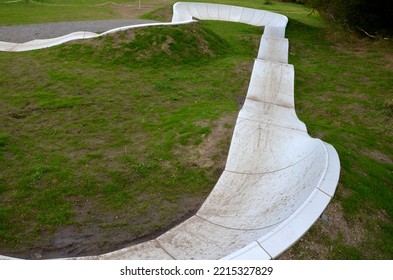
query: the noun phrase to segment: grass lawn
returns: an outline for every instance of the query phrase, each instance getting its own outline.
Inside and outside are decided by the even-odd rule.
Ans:
[[[20,53],[0,53],[0,254],[33,258],[83,255],[109,251],[154,236],[194,213],[214,185],[223,169],[236,116],[245,97],[252,65],[262,33],[261,29],[240,24],[220,22],[203,22],[193,25],[159,28],[148,28],[125,32],[98,39],[73,42],[49,49]],[[289,62],[295,66],[295,98],[297,114],[306,124],[311,135],[332,144],[338,151],[342,165],[340,182],[335,196],[326,211],[327,221],[319,220],[301,240],[281,257],[293,259],[391,259],[393,255],[393,99],[393,61],[391,41],[368,41],[330,26],[302,6],[278,3],[267,5],[255,0],[210,1],[282,12],[290,18],[287,33],[290,43]],[[170,15],[170,7],[144,16],[166,20]],[[23,10],[6,19],[0,15],[3,24],[18,24]],[[28,22],[54,21],[53,15],[44,13]],[[81,14],[70,17],[61,9],[68,21],[87,19]],[[90,4],[101,1],[72,1]],[[92,18],[99,19],[100,14],[91,13]],[[0,12],[13,9],[10,4]],[[107,12],[101,19],[111,18]]]
[[[69,21],[92,20],[119,19],[134,19],[145,13],[163,5],[167,5],[175,1],[170,0],[141,0],[141,7],[138,0],[118,0],[114,1],[100,0],[23,0],[19,2],[5,4],[11,0],[0,0],[0,26],[5,25],[27,24]],[[120,5],[107,4],[110,2],[114,2]]]

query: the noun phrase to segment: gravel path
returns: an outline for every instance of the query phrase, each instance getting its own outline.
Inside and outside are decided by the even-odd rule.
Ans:
[[[9,42],[21,43],[37,39],[45,39],[57,37],[69,34],[70,33],[78,31],[87,31],[99,33],[118,27],[143,23],[155,22],[150,20],[99,20],[97,21],[77,21],[63,22],[40,24],[5,26],[0,26],[0,41]]]

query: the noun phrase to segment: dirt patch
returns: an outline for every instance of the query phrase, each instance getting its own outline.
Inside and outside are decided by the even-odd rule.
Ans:
[[[373,49],[378,49],[381,56],[380,61],[380,65],[390,70],[393,70],[393,55],[391,51],[392,47],[392,41],[390,40],[378,39],[380,40],[370,40],[367,38],[358,38],[360,37],[350,35],[350,37],[347,32],[342,34],[337,38],[327,36],[329,41],[335,42],[333,49],[338,52],[344,53],[349,55],[353,55],[357,57],[363,58],[368,56],[373,53],[369,51]],[[343,38],[342,35],[344,34],[349,37]],[[334,34],[334,32],[327,32],[327,34]]]
[[[115,48],[119,48],[123,46],[119,43],[130,42],[134,41],[135,37],[135,30],[132,30],[132,29],[125,32],[120,32],[117,37],[116,34],[113,39],[113,47]]]
[[[359,57],[363,57],[367,56],[367,53],[369,49],[370,48],[359,45],[355,45],[339,44],[338,44],[338,43],[332,47],[337,52],[338,52],[355,55],[355,56]]]
[[[365,241],[368,237],[368,233],[365,229],[360,221],[352,221],[349,223],[345,218],[343,209],[340,203],[336,201],[332,201],[328,206],[325,211],[322,218],[318,219],[316,223],[313,225],[313,229],[317,233],[308,234],[299,241],[295,246],[291,248],[279,257],[280,260],[297,259],[327,259],[333,248],[328,241],[339,239],[344,243],[350,246],[356,246]],[[321,240],[325,240],[327,242],[321,242]]]
[[[213,122],[214,123],[202,122],[197,124],[203,127],[209,125],[213,127],[211,132],[196,149],[188,149],[185,153],[185,160],[193,165],[203,168],[219,170],[224,170],[229,149],[230,142],[236,120],[236,114],[228,114]]]
[[[161,48],[163,51],[169,55],[171,54],[170,47],[170,45],[174,42],[173,38],[172,38],[168,36],[167,36],[165,41],[166,42],[162,43]]]
[[[203,54],[206,54],[212,57],[216,56],[215,55],[212,51],[208,43],[200,37],[198,36],[196,36],[198,46],[200,50]]]
[[[325,136],[325,133],[322,131],[316,131],[315,133],[315,137],[320,139],[323,140]]]
[[[120,18],[129,19],[135,19],[144,14],[154,9],[150,8],[144,8],[138,9],[138,6],[133,3],[129,3],[130,5],[132,4],[136,5],[131,7],[116,6],[112,6],[112,10],[114,14],[116,14],[120,16]]]
[[[388,53],[384,53],[384,59],[385,63],[384,66],[388,68],[388,69],[393,71],[393,54],[390,52],[386,52]]]
[[[160,14],[164,12],[160,11],[164,10],[167,14],[167,10],[171,13],[172,6],[170,4],[174,2],[171,0],[154,0],[152,1],[141,1],[141,5],[137,2],[122,3],[121,5],[111,5],[111,10],[112,8],[113,13],[118,15],[122,18],[129,19],[135,19],[142,15],[143,15],[165,5],[170,5],[168,9],[159,9]],[[170,16],[167,21],[172,20]]]
[[[392,165],[393,165],[393,160],[388,156],[377,150],[373,150],[371,151],[367,151],[366,154],[367,155],[378,161],[382,163],[386,163]]]
[[[327,217],[327,221],[320,219],[319,222],[322,223],[321,228],[321,233],[330,237],[336,239],[341,235],[343,240],[346,244],[354,246],[363,241],[365,237],[365,231],[359,223],[353,223],[349,224],[345,218],[343,209],[340,203],[336,202],[332,202],[327,208],[324,213]]]
[[[28,253],[22,253],[8,254],[16,257],[28,259],[47,259],[97,255],[109,252],[140,243],[157,237],[195,214],[205,200],[205,196],[192,196],[185,197],[176,202],[177,210],[173,220],[164,222],[156,214],[156,217],[150,213],[137,220],[129,220],[127,213],[117,215],[112,213],[100,213],[100,216],[94,216],[94,206],[88,201],[77,207],[77,217],[82,223],[62,227],[57,230],[51,240],[48,240],[46,246],[42,246],[35,248],[31,248]],[[161,223],[162,227],[143,227],[138,224]],[[159,213],[153,206],[151,212]],[[172,203],[168,202],[168,207],[173,207]],[[145,220],[149,217],[149,221]]]
[[[246,62],[242,62],[235,66],[237,67],[233,68],[234,73],[238,75],[243,76],[249,77],[252,71],[253,66],[254,62],[252,61],[244,61]],[[248,82],[247,85],[248,87]]]
[[[240,109],[243,105],[245,100],[249,85],[252,71],[254,63],[253,61],[245,61],[247,62],[242,62],[232,69],[232,70],[237,76],[241,77],[245,77],[242,82],[241,88],[240,88],[239,92],[243,92],[244,94],[240,96],[239,97],[237,101]]]
[[[167,22],[171,21],[172,20],[173,12],[173,6],[171,5],[169,5],[165,7],[154,11],[153,16],[156,19],[160,21]],[[170,3],[170,1],[166,1],[169,3]]]

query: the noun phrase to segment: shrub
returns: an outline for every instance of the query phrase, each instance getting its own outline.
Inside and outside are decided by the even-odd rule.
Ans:
[[[306,0],[306,4],[313,8],[317,9],[323,17],[340,23],[372,37],[379,35],[393,34],[393,1],[389,0],[344,0],[346,1],[338,0]]]

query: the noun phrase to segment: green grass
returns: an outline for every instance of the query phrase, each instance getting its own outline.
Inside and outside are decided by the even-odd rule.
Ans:
[[[143,6],[141,10],[138,9],[138,0],[120,0],[112,1],[126,6],[106,5],[100,5],[111,1],[101,0],[36,0],[32,1],[26,0],[16,3],[6,4],[7,0],[0,0],[0,25],[8,25],[25,24],[67,21],[90,20],[116,19],[120,18],[129,19],[134,19],[141,14],[151,9]],[[170,0],[157,0],[142,1],[145,5],[154,6],[164,3],[170,3]]]
[[[300,248],[315,240],[333,249],[324,258],[343,259],[378,259],[382,258],[391,259],[393,255],[393,238],[391,229],[393,213],[392,201],[393,197],[393,168],[392,164],[393,148],[392,134],[393,130],[392,115],[387,104],[389,97],[392,93],[392,60],[387,59],[391,42],[374,42],[349,36],[334,27],[306,25],[304,21],[290,20],[287,32],[290,43],[290,63],[294,64],[296,73],[295,96],[298,116],[306,123],[310,134],[321,138],[335,147],[339,153],[341,164],[341,177],[335,200],[342,205],[345,219],[349,225],[349,231],[353,231],[358,227],[364,229],[356,244],[316,232],[309,234],[304,242],[299,242],[293,250],[304,251],[297,256],[307,256],[307,250]]]
[[[119,0],[114,2],[125,5],[135,5],[123,7],[112,5],[99,5],[101,4],[111,2],[106,0],[35,0],[33,1],[25,0],[21,2],[9,4],[3,4],[8,0],[0,0],[0,25],[10,25],[40,23],[81,20],[96,20],[126,18],[126,19],[139,17],[155,8],[166,5],[170,6],[177,1],[171,0],[141,0],[141,10],[138,9],[138,0]],[[191,0],[191,2],[212,2],[232,5],[245,6],[262,9],[281,12],[285,14],[289,12],[291,18],[301,19],[303,14],[295,14],[292,12],[309,12],[310,10],[299,5],[288,3],[280,3],[272,2],[272,4],[265,4],[265,1],[247,0],[240,1],[238,0],[222,0],[218,1],[202,0]],[[166,17],[161,15],[157,15],[153,18],[159,21],[167,21]]]
[[[114,243],[110,236],[130,232],[129,240],[166,228],[192,211],[188,200],[201,201],[210,191],[220,174],[221,169],[204,167],[194,160],[196,152],[227,115],[235,116],[246,93],[252,62],[257,52],[261,29],[240,24],[217,22],[202,22],[196,25],[161,28],[148,28],[88,41],[79,41],[44,50],[21,53],[0,53],[1,74],[0,81],[0,149],[0,254],[17,254],[50,245],[55,235],[64,228],[99,228],[99,235]],[[294,258],[359,259],[391,259],[393,255],[393,164],[393,115],[391,106],[393,61],[391,54],[392,42],[376,42],[357,38],[336,27],[330,26],[302,6],[273,2],[270,6],[255,0],[213,1],[283,12],[290,19],[286,34],[290,43],[289,62],[295,66],[295,96],[297,115],[306,123],[309,133],[333,145],[339,153],[341,164],[341,178],[336,194],[326,213],[331,217],[328,223],[319,222],[287,253]],[[216,149],[210,157],[215,160],[228,151],[232,123],[225,123],[228,132],[216,141]],[[40,17],[31,18],[29,22],[53,21],[56,14],[48,11]],[[3,24],[17,24],[25,9],[6,20]],[[155,11],[145,17],[167,19],[169,12]],[[75,19],[82,20],[83,14],[77,14]]]

